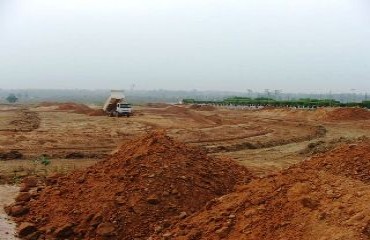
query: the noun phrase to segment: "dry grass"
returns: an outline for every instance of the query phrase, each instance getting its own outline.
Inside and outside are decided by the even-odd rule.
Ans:
[[[36,175],[42,177],[52,174],[57,173],[63,174],[67,173],[76,169],[82,169],[91,166],[99,160],[93,159],[77,159],[79,160],[71,159],[52,159],[50,165],[46,166],[31,160],[14,160],[2,161],[0,164],[0,182],[13,183],[17,183],[24,177],[32,175]]]

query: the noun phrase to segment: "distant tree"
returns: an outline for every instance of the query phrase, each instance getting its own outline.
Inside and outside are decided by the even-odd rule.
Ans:
[[[9,96],[5,99],[10,103],[14,103],[18,101],[18,98],[13,94],[9,94]]]

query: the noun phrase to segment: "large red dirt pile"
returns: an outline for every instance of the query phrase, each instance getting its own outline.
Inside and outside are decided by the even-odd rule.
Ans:
[[[248,239],[252,240],[259,239],[269,240],[280,239],[352,239],[357,240],[370,238],[370,186],[367,181],[359,181],[353,178],[353,175],[330,170],[322,166],[308,167],[297,165],[278,174],[259,179],[252,180],[249,184],[239,188],[236,192],[227,195],[210,202],[200,211],[185,219],[174,224],[167,232],[153,235],[152,239],[161,239],[165,236],[170,236],[174,239]],[[369,142],[348,146],[343,146],[325,155],[329,158],[337,159],[339,165],[343,165],[341,169],[350,169],[356,166],[369,161]],[[344,151],[353,156],[358,155],[358,160],[342,160]],[[323,154],[320,159],[325,159]],[[349,149],[355,153],[350,153]]]
[[[296,169],[280,175],[259,180],[254,180],[248,185],[234,193],[227,195],[208,205],[204,210],[177,224],[172,230],[167,232],[166,236],[171,236],[175,239],[249,239],[253,240],[258,239],[272,240],[279,239],[368,239],[370,235],[370,204],[370,190],[368,186],[361,182],[318,171],[300,171]],[[153,239],[161,239],[161,234]]]
[[[34,235],[41,235],[40,239],[86,239],[146,239],[151,233],[164,231],[173,221],[184,218],[202,208],[208,201],[232,191],[237,183],[251,180],[250,172],[230,160],[209,158],[202,149],[190,148],[169,138],[162,132],[154,132],[124,145],[110,158],[82,171],[77,171],[65,177],[51,178],[47,181],[49,185],[26,201],[19,201],[7,209],[12,216],[12,207],[16,210],[20,208],[26,209],[15,219],[20,225],[19,232],[28,235],[28,239],[36,239]],[[28,227],[29,231],[22,230]]]

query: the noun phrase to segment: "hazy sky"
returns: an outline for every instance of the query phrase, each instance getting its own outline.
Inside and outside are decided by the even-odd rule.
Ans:
[[[370,0],[223,0],[33,0],[0,0],[0,88],[46,88],[127,89],[134,83],[137,89],[159,89],[240,90],[281,89],[286,92],[348,92],[354,88],[358,92],[370,92]]]

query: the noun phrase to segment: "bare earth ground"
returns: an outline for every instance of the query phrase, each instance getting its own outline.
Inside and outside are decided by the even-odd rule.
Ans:
[[[91,116],[56,110],[52,107],[22,106],[17,107],[6,105],[0,106],[0,152],[7,152],[14,150],[24,155],[22,160],[17,159],[0,162],[0,177],[13,180],[33,172],[66,172],[76,168],[89,166],[112,152],[121,144],[146,131],[159,128],[166,129],[169,135],[188,144],[207,148],[210,154],[225,156],[229,156],[259,174],[263,174],[282,169],[307,157],[307,155],[299,153],[311,142],[320,141],[328,142],[343,138],[352,139],[363,136],[369,136],[370,130],[370,120],[350,121],[318,121],[311,118],[315,111],[303,110],[298,114],[293,115],[288,111],[280,111],[268,110],[258,111],[218,109],[210,111],[197,111],[185,106],[165,105],[153,105],[149,107],[136,107],[136,116],[128,118],[112,118],[104,116]],[[34,163],[41,155],[45,155],[52,160],[50,165],[45,168]],[[37,117],[29,118],[30,112]]]
[[[262,110],[262,111],[218,109],[206,111],[200,111],[184,106],[152,104],[135,108],[136,112],[135,116],[128,118],[112,118],[104,116],[91,116],[59,110],[55,107],[21,106],[0,105],[0,152],[5,153],[16,151],[23,155],[22,159],[0,160],[0,182],[16,183],[24,176],[35,174],[41,175],[50,174],[54,172],[63,173],[79,168],[84,168],[95,163],[114,151],[120,145],[140,134],[155,129],[166,129],[169,135],[176,139],[189,144],[206,148],[211,155],[229,157],[248,167],[254,174],[265,175],[278,171],[301,161],[311,156],[308,146],[321,140],[320,145],[324,150],[340,141],[348,141],[364,136],[370,136],[370,120],[344,121],[328,121],[315,119],[315,111],[303,110],[294,113],[282,110]],[[7,203],[14,195],[12,190],[8,191],[10,187],[0,188],[0,205]],[[52,162],[47,166],[43,166],[34,160],[44,155]],[[0,239],[8,236],[2,236],[0,224]],[[3,195],[4,191],[10,195]],[[4,221],[2,217],[0,223]]]

